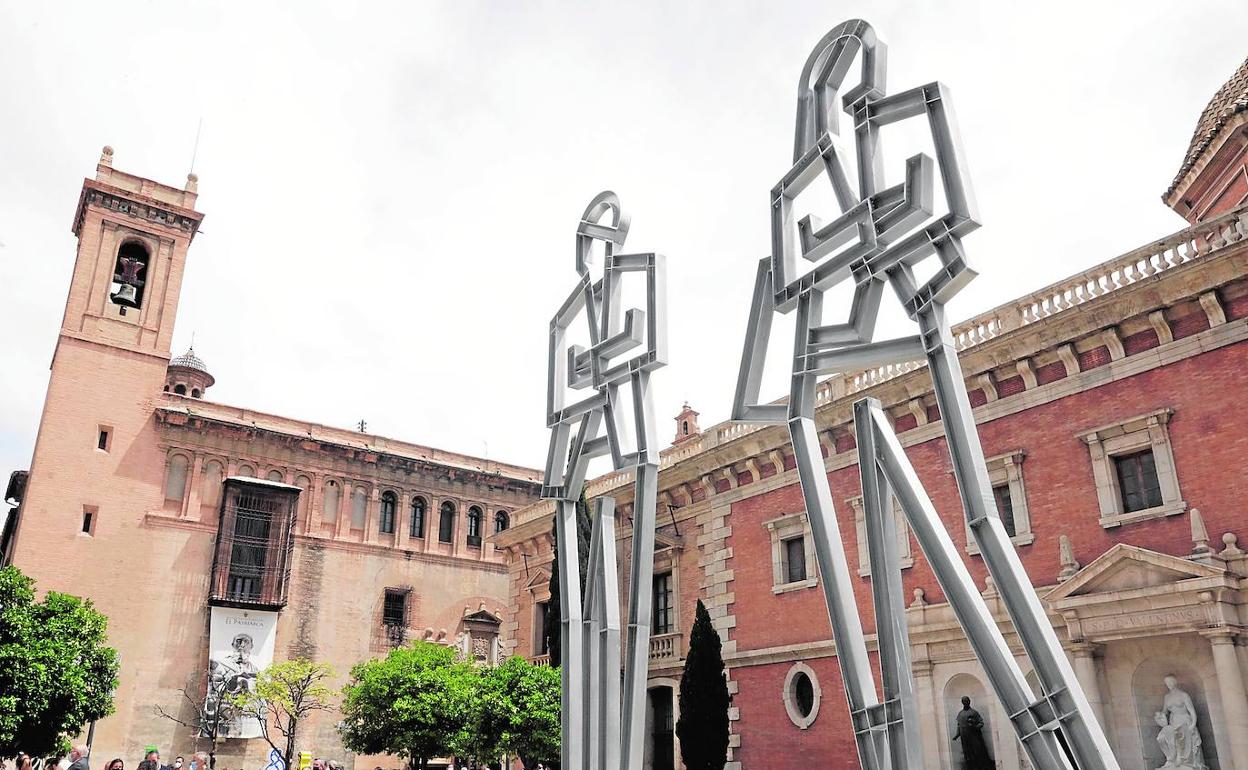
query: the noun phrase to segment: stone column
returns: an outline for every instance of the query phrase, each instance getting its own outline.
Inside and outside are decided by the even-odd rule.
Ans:
[[[1226,733],[1229,739],[1232,770],[1248,770],[1248,693],[1246,693],[1235,647],[1235,634],[1229,629],[1217,629],[1206,635],[1211,645],[1222,705]]]
[[[934,765],[940,755],[940,737],[944,730],[939,721],[933,676],[933,665],[930,660],[914,660],[912,663],[915,691],[918,701],[919,713],[926,716],[920,724],[923,753]]]
[[[183,517],[199,518],[201,503],[202,478],[204,458],[203,453],[196,451],[189,469],[186,490],[184,497],[182,510],[179,514]]]
[[[1105,718],[1104,704],[1099,685],[1098,667],[1095,657],[1097,646],[1093,644],[1084,642],[1074,644],[1071,649],[1074,660],[1074,669],[1076,677],[1090,703],[1093,713],[1107,735],[1109,731]]]

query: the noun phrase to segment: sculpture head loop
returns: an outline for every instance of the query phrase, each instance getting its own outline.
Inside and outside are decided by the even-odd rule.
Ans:
[[[611,191],[602,191],[590,203],[582,216],[577,228],[576,245],[576,270],[579,275],[587,276],[589,272],[592,245],[595,240],[604,242],[607,256],[611,255],[616,247],[622,247],[627,237],[630,221],[628,215],[624,213],[617,195]],[[610,223],[606,224],[602,220],[610,212]]]
[[[802,157],[824,133],[838,134],[837,113],[837,96],[855,56],[861,49],[861,82],[844,96],[844,108],[849,111],[866,97],[881,98],[886,90],[886,45],[879,40],[870,24],[860,19],[852,19],[842,23],[826,34],[813,49],[802,70],[799,85],[794,153],[794,163]]]

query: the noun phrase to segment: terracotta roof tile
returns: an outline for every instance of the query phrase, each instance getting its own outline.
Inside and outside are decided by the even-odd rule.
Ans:
[[[1202,112],[1182,164],[1176,176],[1163,197],[1168,197],[1174,190],[1217,136],[1224,125],[1236,114],[1248,110],[1248,58],[1216,93]]]

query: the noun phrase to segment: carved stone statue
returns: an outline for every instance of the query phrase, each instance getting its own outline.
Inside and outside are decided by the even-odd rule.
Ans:
[[[961,700],[963,707],[956,717],[957,729],[952,740],[960,740],[965,763],[966,770],[994,770],[996,766],[988,751],[983,735],[984,721],[978,711],[971,707],[970,697],[963,696]]]
[[[1163,679],[1168,691],[1163,700],[1163,708],[1154,715],[1155,722],[1160,729],[1156,738],[1167,761],[1157,770],[1207,770],[1202,748],[1202,740],[1197,727],[1197,715],[1191,696],[1177,685],[1177,678],[1170,674]]]

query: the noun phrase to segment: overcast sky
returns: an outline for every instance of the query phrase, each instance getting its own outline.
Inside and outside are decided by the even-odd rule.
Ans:
[[[669,259],[671,364],[654,378],[659,423],[665,439],[682,400],[689,400],[707,425],[727,418],[756,261],[769,250],[768,190],[790,166],[797,75],[821,34],[848,17],[867,18],[888,45],[890,91],[939,79],[952,87],[984,227],[965,242],[981,275],[950,307],[957,321],[1184,226],[1159,200],[1180,164],[1199,111],[1248,53],[1248,16],[1242,0],[1190,3],[699,2],[535,3],[36,3],[0,0],[0,331],[5,365],[0,384],[0,472],[28,467],[75,250],[70,224],[83,176],[91,175],[103,144],[115,147],[115,167],[180,187],[190,167],[197,125],[203,119],[197,159],[203,227],[190,252],[172,352],[194,345],[217,379],[211,399],[346,428],[363,418],[374,433],[521,464],[542,462],[545,338],[549,316],[573,283],[573,232],[583,207],[598,190],[615,189],[634,220],[627,250],[663,252]],[[897,150],[885,161],[894,177],[910,153]]]

